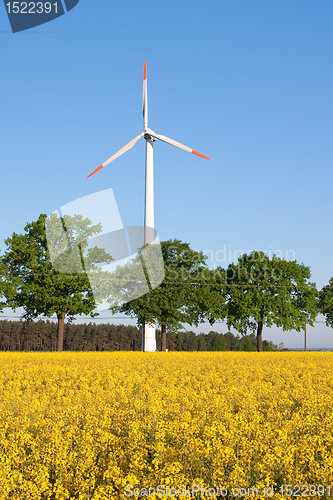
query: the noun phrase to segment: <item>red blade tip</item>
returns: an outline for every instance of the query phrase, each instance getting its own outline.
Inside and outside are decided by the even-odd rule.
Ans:
[[[146,80],[147,78],[147,65],[145,60],[144,67],[144,75],[143,79]]]
[[[96,169],[92,172],[92,173],[87,176],[88,179],[90,177],[103,168],[103,165],[101,165]]]
[[[204,158],[208,160],[210,160],[210,158],[206,157],[208,156],[203,155],[200,153],[194,150],[192,150],[192,154],[194,154],[200,157]]]

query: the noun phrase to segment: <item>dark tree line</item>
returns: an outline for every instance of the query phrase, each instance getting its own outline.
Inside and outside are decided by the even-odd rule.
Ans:
[[[223,334],[212,331],[207,334],[202,333],[197,335],[192,331],[179,331],[171,340],[169,334],[169,344],[171,348],[170,350],[183,351],[257,351],[257,342],[255,334],[245,335],[241,337],[230,332]],[[263,343],[263,351],[276,351],[278,350],[277,346],[270,341],[264,340]]]
[[[64,344],[64,350],[69,351],[117,351],[122,350],[129,351],[141,350],[141,334],[137,328],[133,326],[115,325],[103,324],[97,325],[93,323],[76,325],[68,323],[64,325],[64,331],[65,335]],[[48,320],[46,321],[38,320],[40,321],[0,321],[0,350],[5,351],[57,351],[58,328],[56,323]]]
[[[142,351],[142,335],[141,330],[134,326],[89,323],[76,325],[70,324],[65,324],[64,350],[69,351]],[[1,320],[0,325],[0,351],[41,351],[48,352],[57,350],[57,323],[50,321],[13,321]],[[256,351],[256,339],[254,334],[241,337],[234,335],[230,332],[222,334],[212,331],[207,334],[196,335],[193,331],[181,331],[177,332],[168,332],[166,336],[166,343],[168,351]],[[157,330],[156,335],[157,347],[160,351],[162,347],[162,338],[161,331]],[[276,346],[270,342],[264,341],[263,350],[277,350]]]

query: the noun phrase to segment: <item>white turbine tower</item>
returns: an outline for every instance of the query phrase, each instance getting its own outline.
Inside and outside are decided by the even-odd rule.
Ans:
[[[145,190],[145,206],[144,225],[145,229],[144,236],[144,244],[148,244],[153,243],[154,233],[150,228],[154,229],[154,184],[153,161],[153,142],[159,140],[201,157],[209,160],[209,158],[194,150],[174,140],[162,135],[157,134],[148,127],[148,108],[147,85],[147,66],[145,61],[144,65],[143,88],[143,116],[144,128],[143,132],[128,143],[91,173],[88,178],[94,174],[124,153],[133,147],[140,138],[144,137],[146,141]],[[151,324],[145,323],[145,333],[144,350],[147,352],[153,352],[156,350],[155,325]]]

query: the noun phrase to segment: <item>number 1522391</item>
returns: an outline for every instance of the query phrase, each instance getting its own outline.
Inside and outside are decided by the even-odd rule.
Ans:
[[[49,2],[23,2],[13,1],[6,4],[8,14],[40,14],[44,13],[48,14],[52,12],[58,14],[58,2],[53,3]]]

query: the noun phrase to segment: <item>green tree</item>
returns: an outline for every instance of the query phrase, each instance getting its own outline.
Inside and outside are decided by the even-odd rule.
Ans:
[[[278,346],[271,341],[263,340],[263,351],[278,351]]]
[[[176,335],[176,346],[178,351],[196,351],[197,349],[197,338],[196,334],[192,331],[179,331]]]
[[[227,341],[222,334],[217,334],[213,341],[212,350],[215,351],[226,351],[227,345]]]
[[[176,345],[177,351],[183,351],[184,346],[186,339],[186,332],[184,331],[179,331],[176,338]]]
[[[198,337],[198,350],[201,351],[206,351],[207,349],[206,339],[204,334],[199,334]]]
[[[294,329],[300,331],[308,324],[312,325],[318,312],[317,301],[318,292],[314,283],[309,282],[311,274],[310,268],[293,261],[287,261],[274,256],[270,259],[264,252],[251,252],[240,257],[237,264],[230,264],[226,272],[227,282],[226,298],[228,302],[228,324],[244,335],[248,329],[256,332],[258,353],[263,350],[262,333],[264,325],[269,326],[275,325],[286,330]]]
[[[203,321],[212,301],[209,287],[204,285],[211,280],[210,272],[206,265],[207,257],[201,252],[192,250],[188,244],[175,239],[161,242],[161,246],[164,264],[165,277],[162,283],[148,293],[121,305],[111,307],[112,312],[121,312],[136,318],[138,326],[142,326],[145,321],[157,323],[161,327],[162,343],[162,351],[166,350],[166,334],[167,328],[177,332],[185,323],[192,325]],[[129,268],[134,264],[129,264],[127,269],[123,268],[115,273],[115,283],[120,278],[123,283],[122,289],[124,297],[130,287],[128,277],[136,274]],[[154,245],[148,245],[149,249]],[[183,341],[180,336],[179,342]]]
[[[325,316],[326,325],[329,327],[333,327],[333,278],[329,279],[329,284],[323,287],[319,294],[319,309],[321,313]]]
[[[226,341],[226,350],[228,351],[232,351],[237,350],[239,341],[239,337],[234,335],[229,331],[224,334],[223,335],[223,336]]]
[[[52,239],[52,248],[54,253],[51,260],[47,242],[45,225],[47,218],[46,214],[41,214],[36,222],[29,223],[24,227],[25,233],[20,235],[15,233],[6,240],[7,249],[2,259],[10,278],[12,285],[6,293],[6,306],[14,308],[21,307],[25,309],[24,317],[30,320],[40,315],[50,317],[55,313],[58,320],[58,334],[57,347],[58,351],[63,351],[63,339],[65,316],[71,322],[75,315],[88,314],[93,317],[98,314],[93,312],[96,306],[96,300],[91,289],[88,272],[103,279],[104,275],[96,264],[104,262],[111,262],[112,258],[102,249],[96,247],[88,249],[88,238],[101,232],[101,224],[92,225],[91,221],[79,215],[69,216],[60,219],[53,213],[48,221],[48,239]]]
[[[251,352],[256,350],[256,339],[254,334],[249,334],[251,335],[245,335],[241,338],[239,339],[238,350],[241,351]]]
[[[0,312],[3,312],[3,309],[8,306],[7,302],[8,298],[12,298],[15,294],[16,290],[15,281],[9,273],[8,267],[4,261],[3,257],[0,257]]]

